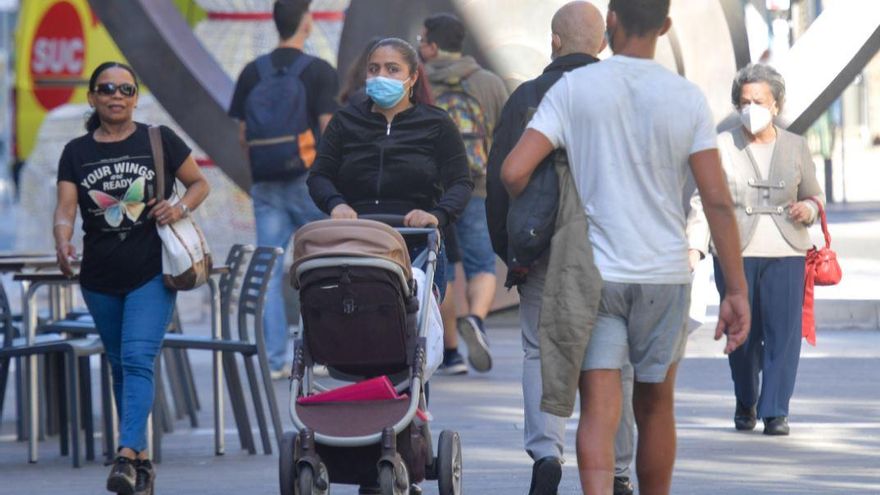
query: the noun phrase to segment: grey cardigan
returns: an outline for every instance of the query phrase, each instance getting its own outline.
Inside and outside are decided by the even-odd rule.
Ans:
[[[787,213],[787,204],[813,197],[824,203],[824,194],[816,178],[815,166],[806,141],[803,137],[777,127],[777,137],[767,178],[763,178],[748,148],[749,143],[742,126],[720,134],[718,140],[720,156],[734,204],[742,250],[746,247],[753,236],[759,215],[770,215],[785,240],[796,249],[805,251],[813,247],[805,224],[790,219]],[[710,247],[710,231],[697,190],[691,200],[691,209],[687,224],[689,247],[705,254]]]

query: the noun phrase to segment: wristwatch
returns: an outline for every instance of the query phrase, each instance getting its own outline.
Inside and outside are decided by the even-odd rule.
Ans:
[[[187,218],[190,214],[190,208],[185,204],[181,202],[182,203],[178,203],[179,208],[180,207],[182,214],[182,218]]]

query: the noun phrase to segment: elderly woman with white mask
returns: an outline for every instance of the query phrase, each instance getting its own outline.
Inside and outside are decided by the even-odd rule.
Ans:
[[[764,422],[764,435],[789,435],[789,404],[794,388],[801,344],[804,286],[805,254],[812,245],[806,228],[815,221],[824,194],[816,178],[815,166],[805,139],[776,126],[773,121],[782,108],[785,95],[784,81],[779,73],[767,65],[755,64],[741,69],[736,75],[732,89],[732,102],[740,113],[742,126],[719,134],[719,150],[735,206],[752,311],[752,325],[748,340],[729,357],[736,398],[734,421],[737,430],[753,430],[759,416]],[[688,222],[691,264],[712,250],[709,232],[699,196],[695,193]],[[716,285],[723,299],[723,275],[716,260],[715,267]]]

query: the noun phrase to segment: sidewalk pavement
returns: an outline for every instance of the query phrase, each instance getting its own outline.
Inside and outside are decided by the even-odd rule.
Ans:
[[[825,332],[820,328],[818,348],[804,346],[791,418],[791,437],[766,437],[757,432],[735,433],[731,420],[734,402],[727,364],[719,344],[711,339],[711,328],[704,326],[691,337],[687,356],[680,368],[677,390],[678,456],[672,493],[688,495],[795,494],[880,494],[880,392],[875,379],[880,360],[880,332],[849,330]],[[515,313],[508,312],[488,320],[496,367],[486,375],[473,372],[463,377],[435,377],[432,381],[431,411],[435,418],[432,431],[436,437],[443,428],[460,431],[464,455],[464,494],[524,494],[529,488],[531,461],[522,450],[521,348]],[[277,456],[248,455],[239,448],[235,426],[227,404],[226,456],[214,457],[210,399],[210,359],[205,352],[191,353],[203,408],[200,419],[201,428],[192,429],[186,420],[175,422],[175,432],[163,437],[163,463],[158,466],[158,493],[168,495],[277,494]],[[59,456],[57,436],[40,443],[40,462],[31,466],[26,461],[26,444],[14,442],[13,397],[10,392],[0,429],[0,494],[45,494],[92,495],[102,493],[107,467],[90,462],[80,469],[71,469],[69,458]],[[576,416],[567,423],[566,460],[560,494],[580,493],[574,451]],[[286,405],[288,397],[286,382],[276,382],[276,389],[287,427]],[[355,488],[334,484],[333,494],[355,495]],[[425,494],[438,494],[436,482],[425,482]],[[205,333],[207,328],[190,326],[187,333]]]

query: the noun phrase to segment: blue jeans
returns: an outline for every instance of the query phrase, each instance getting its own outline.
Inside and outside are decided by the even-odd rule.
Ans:
[[[324,214],[319,210],[310,197],[306,183],[307,173],[287,181],[254,183],[251,189],[256,225],[257,244],[261,246],[280,247],[285,251],[284,256],[276,263],[267,289],[264,319],[264,331],[269,364],[271,369],[277,370],[283,367],[287,359],[288,327],[281,283],[283,278],[284,264],[292,237],[296,231],[306,223],[325,218]]]
[[[154,363],[171,317],[177,292],[165,288],[160,274],[137,288],[125,294],[110,294],[82,288],[82,295],[101,337],[111,367],[117,412],[120,419],[120,446],[139,452],[147,448],[146,423],[152,407],[154,392]]]
[[[486,215],[486,198],[471,196],[463,214],[454,225],[460,250],[460,255],[467,281],[481,273],[495,274],[496,264],[496,257],[491,244]],[[455,280],[455,267],[453,263],[448,263],[446,274],[447,281]]]

